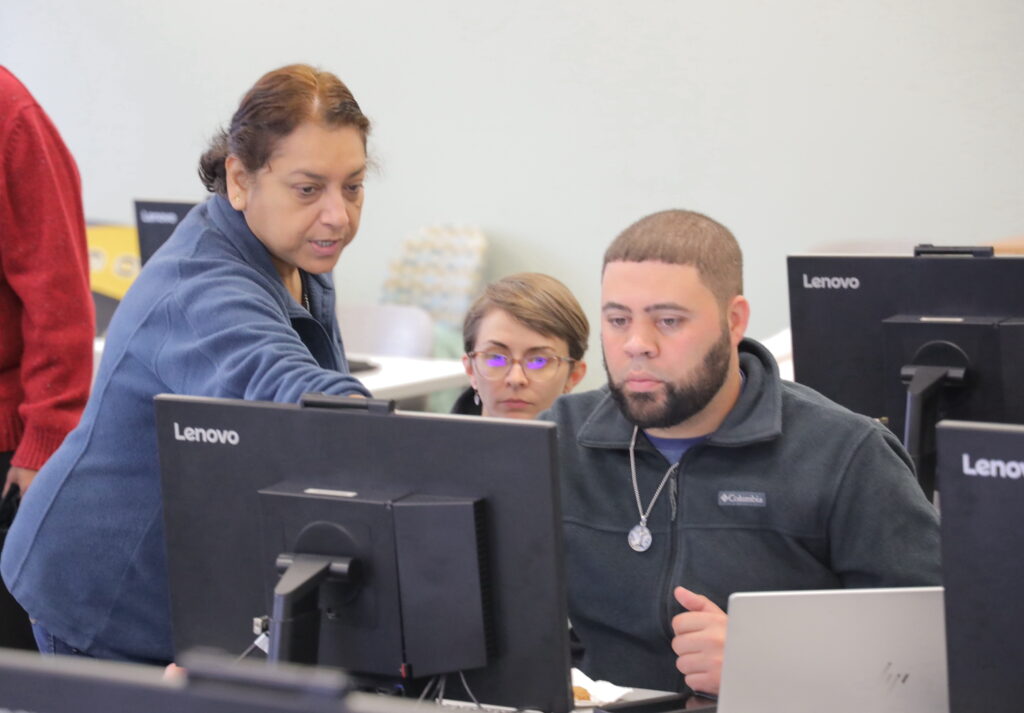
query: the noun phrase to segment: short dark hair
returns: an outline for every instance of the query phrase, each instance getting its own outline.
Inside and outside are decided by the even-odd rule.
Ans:
[[[244,96],[235,112],[228,129],[219,131],[200,160],[199,173],[204,186],[212,193],[227,195],[225,160],[230,155],[238,156],[247,171],[254,172],[266,165],[278,143],[306,120],[318,120],[330,127],[354,126],[362,133],[364,149],[371,124],[346,85],[334,74],[303,64],[294,64],[274,70],[262,76]]]
[[[742,270],[742,252],[734,236],[725,226],[702,214],[691,211],[675,209],[655,213],[640,219],[624,230],[611,244],[604,254],[604,266],[615,261],[633,262],[656,261],[673,264],[694,266],[704,283],[722,304],[743,293]]]
[[[463,329],[464,346],[467,353],[474,350],[480,323],[483,318],[494,309],[504,310],[514,319],[535,332],[550,337],[562,338],[567,344],[570,358],[577,360],[582,359],[587,349],[589,334],[589,323],[585,314],[570,290],[556,278],[540,273],[517,273],[491,283],[469,309],[464,320]]]

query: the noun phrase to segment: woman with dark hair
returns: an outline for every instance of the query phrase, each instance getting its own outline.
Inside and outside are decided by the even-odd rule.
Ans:
[[[37,642],[44,653],[64,653],[157,663],[170,662],[172,655],[153,396],[163,393],[295,402],[307,391],[367,397],[368,391],[349,374],[336,319],[331,270],[357,231],[362,205],[369,122],[345,85],[333,75],[301,64],[270,71],[246,93],[228,128],[215,138],[200,164],[201,179],[213,195],[190,212],[137,278],[113,317],[94,389],[81,422],[39,473],[8,536],[2,562],[3,579],[34,621]]]
[[[586,365],[583,359],[589,337],[589,324],[581,307],[569,289],[555,278],[539,273],[520,273],[505,277],[489,285],[469,309],[464,320],[463,331],[465,354],[462,359],[472,387],[459,397],[451,411],[455,413],[525,419],[532,419],[551,406],[557,397],[572,390],[585,375]]]

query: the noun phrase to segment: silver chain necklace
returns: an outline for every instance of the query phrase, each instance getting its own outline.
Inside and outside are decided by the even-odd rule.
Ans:
[[[651,532],[647,526],[647,521],[653,507],[669,479],[678,467],[678,462],[668,468],[645,511],[642,506],[638,486],[635,463],[635,444],[638,433],[638,426],[634,426],[632,437],[630,444],[629,451],[632,483],[640,520],[638,524],[632,528],[628,534],[627,540],[629,545],[634,551],[643,552],[649,549],[653,540]]]
[[[305,277],[300,271],[301,302],[301,303],[307,312],[311,312],[309,295],[307,290]]]

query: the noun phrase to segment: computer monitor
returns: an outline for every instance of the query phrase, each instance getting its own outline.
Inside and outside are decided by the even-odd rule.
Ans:
[[[938,480],[942,495],[941,541],[945,592],[948,671],[951,713],[973,712],[1006,713],[1020,711],[1024,702],[1024,610],[1019,603],[1024,581],[1020,560],[1024,547],[1024,426],[943,420],[938,426]]]
[[[788,257],[790,308],[795,379],[852,410],[884,421],[903,441],[914,460],[923,489],[932,496],[935,464],[934,423],[943,418],[1024,423],[1024,291],[1024,258],[941,254],[932,251],[914,256],[805,255]]]
[[[111,320],[114,312],[121,301],[106,295],[93,291],[91,292],[94,304],[95,324],[95,334],[97,337],[104,336]]]
[[[126,711],[147,713],[338,713],[411,713],[415,704],[349,693],[346,678],[341,672],[297,666],[280,666],[271,671],[253,662],[236,662],[209,654],[195,655],[184,660],[189,674],[167,678],[158,667],[69,656],[44,656],[34,653],[0,649],[0,711],[43,713],[107,713]]]
[[[181,202],[136,200],[134,203],[139,244],[140,261],[143,266],[170,236],[177,225],[196,204],[191,202]]]
[[[554,424],[390,411],[389,402],[331,397],[309,397],[300,405],[161,395],[156,406],[175,651],[202,645],[240,654],[254,641],[253,619],[271,614],[271,652],[279,658],[343,667],[366,686],[418,692],[433,674],[446,675],[445,697],[564,713],[572,708],[567,607],[556,460],[556,434]]]

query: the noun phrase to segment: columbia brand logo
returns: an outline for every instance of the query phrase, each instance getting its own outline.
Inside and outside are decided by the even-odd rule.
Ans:
[[[1024,474],[1024,462],[1020,461],[995,459],[978,458],[972,462],[969,453],[963,453],[962,458],[963,474],[969,476],[995,477],[1019,480]]]
[[[758,507],[766,507],[767,503],[766,495],[764,492],[744,491],[720,491],[718,494],[718,502],[719,506],[735,506]]]
[[[860,288],[860,279],[854,276],[817,276],[809,277],[805,272],[802,276],[803,280],[803,287],[807,289],[846,289],[855,290]]]
[[[240,439],[237,430],[195,427],[187,426],[183,428],[175,421],[173,427],[175,439],[179,441],[219,444],[225,444],[235,446],[239,444]]]

